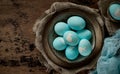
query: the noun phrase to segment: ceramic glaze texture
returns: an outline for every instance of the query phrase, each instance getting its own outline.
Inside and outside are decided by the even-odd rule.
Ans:
[[[71,46],[76,46],[79,42],[80,39],[79,38],[77,34],[78,33],[76,33],[73,31],[68,31],[66,32],[65,32],[63,37],[66,43]]]
[[[92,46],[90,42],[86,39],[82,39],[79,44],[78,48],[79,52],[82,56],[86,56],[90,55],[90,54],[92,50]]]
[[[109,13],[113,19],[118,20],[120,20],[120,3],[114,3],[116,4],[111,4],[109,7]]]
[[[72,47],[73,46],[68,46],[65,51],[66,58],[70,60],[74,60],[78,57],[79,53],[77,47],[78,46]]]
[[[56,40],[53,41],[53,46],[56,50],[61,51],[65,49],[67,45],[66,44],[63,38],[62,37],[58,37],[54,39]]]
[[[72,16],[68,18],[67,22],[71,29],[72,28],[74,30],[81,30],[85,28],[86,24],[85,20],[81,17],[79,16]]]
[[[57,34],[62,36],[66,31],[70,30],[67,24],[63,22],[58,22],[57,24],[56,22],[54,29],[56,33]]]
[[[90,30],[85,29],[83,30],[77,32],[77,33],[80,39],[85,39],[90,40],[92,36],[92,34]]]

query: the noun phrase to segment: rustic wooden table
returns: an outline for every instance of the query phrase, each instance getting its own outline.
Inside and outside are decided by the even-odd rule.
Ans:
[[[44,11],[48,9],[53,2],[58,1],[67,1],[67,0],[31,0],[0,0],[0,74],[49,74],[45,71],[48,70],[42,65],[41,64],[38,59],[39,55],[39,51],[36,49],[34,44],[35,36],[32,30],[32,28],[37,18],[39,18]],[[91,1],[94,3],[98,0],[76,0],[76,2],[88,5],[91,5],[91,7],[95,7],[96,4],[92,4]],[[73,1],[74,0],[70,0],[68,1]]]

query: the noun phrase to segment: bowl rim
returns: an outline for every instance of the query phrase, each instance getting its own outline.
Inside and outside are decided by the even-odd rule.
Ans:
[[[43,41],[43,45],[45,48],[46,55],[49,56],[50,59],[55,63],[63,67],[71,68],[70,65],[73,65],[73,67],[79,67],[80,64],[81,67],[87,64],[91,61],[94,60],[91,58],[95,56],[94,55],[96,56],[94,52],[95,52],[99,53],[95,50],[101,51],[97,49],[96,49],[95,45],[96,47],[96,35],[95,30],[91,31],[95,34],[93,41],[93,52],[92,50],[93,54],[92,52],[90,56],[89,54],[89,56],[84,59],[86,60],[82,60],[78,62],[77,61],[73,62],[74,61],[70,61],[66,60],[68,59],[64,60],[57,55],[56,56],[54,51],[53,53],[53,48],[51,52],[51,48],[53,47],[50,47],[51,42],[50,44],[49,41],[49,37],[48,39],[50,32],[51,34],[51,30],[49,33],[49,28],[45,28],[44,31],[43,39],[44,37]],[[62,13],[61,12],[65,13],[65,10],[61,11],[60,13],[60,10],[57,16],[57,14],[56,12],[52,17],[52,19],[54,19],[56,15],[57,17],[58,15]],[[71,10],[74,10],[71,8],[70,7],[68,11],[70,12],[66,12],[69,13],[70,13]],[[97,21],[96,24],[94,24],[95,25],[98,25]],[[80,9],[74,8],[75,9],[79,10]],[[59,61],[61,63],[58,63],[58,59]],[[57,58],[56,59],[56,60],[53,59]],[[99,30],[101,29],[96,29]],[[95,23],[95,21],[93,22]],[[48,24],[47,22],[46,24]],[[93,26],[92,24],[92,28]],[[88,61],[89,58],[89,62]],[[89,21],[90,23],[90,20]],[[55,55],[52,55],[53,54]]]

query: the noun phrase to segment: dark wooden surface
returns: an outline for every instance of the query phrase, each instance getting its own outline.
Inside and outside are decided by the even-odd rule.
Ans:
[[[48,70],[42,65],[41,64],[38,60],[39,55],[39,51],[36,49],[34,44],[35,36],[32,30],[32,28],[37,18],[39,18],[44,11],[49,8],[52,3],[56,1],[68,1],[66,0],[0,0],[0,74],[49,74],[45,71]],[[95,2],[96,4],[97,0],[79,0],[73,1],[75,0],[68,0],[79,4],[82,4],[89,5],[89,6],[97,8]]]

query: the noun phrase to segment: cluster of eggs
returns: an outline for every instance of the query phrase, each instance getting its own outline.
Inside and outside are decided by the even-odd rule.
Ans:
[[[57,22],[54,27],[54,30],[57,35],[58,35],[53,41],[53,46],[55,50],[60,51],[65,51],[65,55],[68,60],[73,60],[78,59],[76,58],[80,55],[82,56],[86,56],[90,55],[90,54],[92,50],[92,46],[89,40],[92,38],[92,34],[90,30],[86,29],[85,28],[87,23],[86,22],[82,17],[78,16],[72,16],[67,19],[67,23],[63,22]]]

